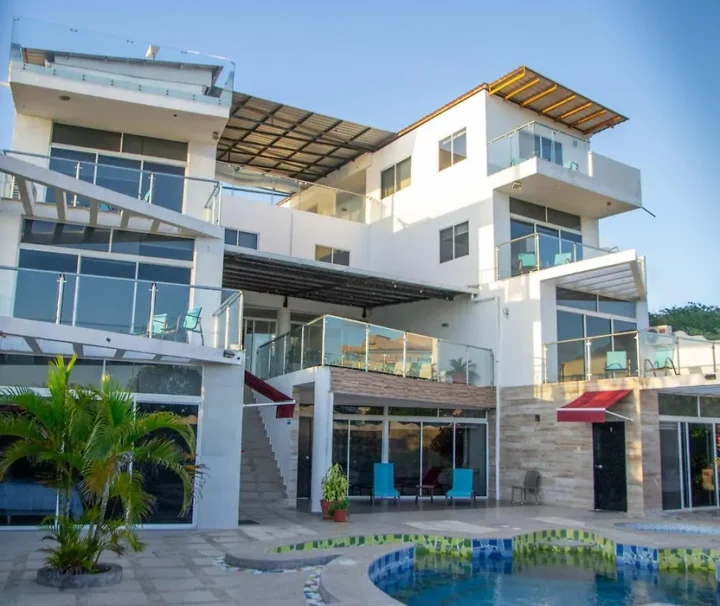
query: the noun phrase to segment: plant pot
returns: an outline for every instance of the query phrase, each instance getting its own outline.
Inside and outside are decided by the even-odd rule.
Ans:
[[[465,384],[467,382],[466,379],[466,374],[464,373],[451,373],[450,376],[452,380],[453,383]]]
[[[333,502],[322,499],[321,500],[322,519],[329,520],[334,517],[328,512]]]
[[[348,513],[347,509],[342,509],[344,510],[336,510],[333,515],[335,523],[336,522],[342,523],[347,522],[347,519]]]
[[[61,572],[54,568],[48,567],[40,568],[37,573],[36,582],[40,585],[62,589],[75,589],[105,587],[117,584],[121,582],[123,577],[123,571],[122,567],[116,564],[108,564],[98,563],[99,572],[94,573],[74,574]]]

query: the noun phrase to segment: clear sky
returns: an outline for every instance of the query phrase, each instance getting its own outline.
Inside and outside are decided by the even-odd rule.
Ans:
[[[636,249],[648,258],[650,310],[691,301],[720,305],[720,197],[713,181],[720,169],[720,0],[612,0],[488,1],[364,0],[358,3],[335,0],[205,0],[0,0],[0,79],[5,80],[12,16],[16,15],[230,57],[237,63],[234,89],[377,127],[396,131],[480,83],[490,81],[524,64],[631,118],[628,122],[592,138],[593,150],[641,169],[644,205],[657,215],[657,219],[640,210],[601,221],[601,244]],[[9,89],[0,87],[0,147],[9,148],[14,111]]]

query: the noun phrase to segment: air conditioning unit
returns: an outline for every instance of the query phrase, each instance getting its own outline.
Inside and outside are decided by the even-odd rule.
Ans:
[[[649,331],[654,332],[661,335],[665,335],[672,336],[673,332],[672,326],[668,325],[663,325],[659,326],[651,327],[650,326]]]

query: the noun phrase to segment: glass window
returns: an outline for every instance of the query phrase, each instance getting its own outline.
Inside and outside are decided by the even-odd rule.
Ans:
[[[529,236],[534,233],[534,225],[520,221],[515,219],[511,219],[511,239],[513,240]],[[531,246],[535,246],[532,243]]]
[[[602,336],[611,334],[611,320],[587,315],[589,316],[585,316],[586,322],[586,336],[591,337]]]
[[[454,428],[452,423],[434,423],[422,422],[422,467],[421,484],[435,487],[435,495],[443,495],[452,487],[453,452],[454,441],[453,434]]]
[[[135,393],[177,395],[200,396],[202,385],[202,367],[159,364],[138,364],[127,362],[108,360],[105,367],[106,373]]]
[[[441,408],[439,411],[439,417],[450,417],[473,418],[487,418],[487,410],[484,409],[474,408],[446,409]]]
[[[597,311],[597,299],[596,295],[592,294],[575,291],[562,288],[556,288],[556,303],[558,306],[571,307],[584,310],[593,311]]]
[[[447,137],[439,142],[439,170],[441,171],[451,166],[452,164],[452,137]]]
[[[455,258],[461,257],[469,254],[469,223],[465,222],[454,227]]]
[[[52,148],[49,169],[88,183],[94,183],[96,166],[95,164],[96,154],[71,150]],[[63,194],[58,188],[51,188],[46,195],[46,202],[65,203],[62,198]],[[89,199],[70,195],[67,199],[67,206],[74,206],[89,207]]]
[[[128,332],[132,324],[133,303],[135,288],[136,263],[90,258],[82,258],[78,287],[76,325],[91,328],[116,332]]]
[[[510,213],[544,222],[546,221],[546,210],[544,206],[541,206],[511,197],[510,200]]]
[[[547,210],[547,222],[559,226],[579,231],[581,230],[581,221],[580,217],[575,215],[564,212],[548,207]]]
[[[636,323],[618,320],[613,320],[613,333],[620,333],[636,331],[637,327]]]
[[[558,340],[561,341],[573,339],[580,339],[584,338],[583,315],[564,311],[557,311],[557,328]]]
[[[463,424],[457,423],[455,430],[455,468],[473,469],[473,488],[479,497],[487,496],[487,426],[483,424]]]
[[[316,245],[315,250],[315,260],[325,262],[332,263],[332,248],[320,245]]]
[[[384,406],[361,406],[339,405],[334,405],[334,412],[337,414],[360,415],[366,416],[370,415],[377,416],[383,416],[384,410]]]
[[[190,268],[148,264],[140,263],[138,266],[138,280],[145,280],[153,282],[167,282],[187,285],[190,284],[191,272]]]
[[[419,422],[391,421],[389,425],[389,439],[388,450],[389,462],[394,463],[395,485],[400,494],[412,495],[416,493],[416,487],[420,482],[421,427]]]
[[[626,301],[614,299],[607,297],[599,296],[599,310],[600,312],[634,318],[636,315],[635,303],[631,301]]]
[[[225,233],[224,238],[225,244],[233,246],[237,246],[238,236],[238,231],[233,229],[225,228]]]
[[[255,233],[240,231],[238,233],[238,246],[258,250],[258,235]]]
[[[188,145],[186,143],[138,135],[124,134],[122,144],[122,152],[169,159],[181,161],[186,161]]]
[[[390,195],[411,185],[411,158],[408,158],[386,169],[381,172],[381,199]]]
[[[668,393],[661,392],[658,394],[659,412],[660,415],[681,416],[698,417],[698,398],[695,396],[691,396]]]
[[[78,258],[74,255],[69,255],[27,250],[20,250],[19,267],[29,269],[46,270],[44,271],[18,271],[15,288],[14,317],[50,322],[56,321],[58,311],[57,304],[60,285],[60,274],[66,274],[63,289],[62,307],[60,321],[64,324],[70,324],[72,320]]]
[[[96,184],[122,194],[137,198],[140,192],[141,162],[136,160],[100,155],[98,158],[98,163],[95,181]]]
[[[700,416],[707,417],[711,417],[720,418],[720,398],[706,397],[700,397]]]
[[[680,457],[680,443],[678,435],[678,423],[660,422],[660,429],[661,480],[662,484],[662,510],[682,509],[682,499]]]
[[[395,192],[395,167],[393,166],[381,172],[381,199],[391,195]]]
[[[452,260],[469,254],[469,223],[465,222],[449,228],[444,229],[439,232],[440,238],[440,263]]]
[[[466,130],[462,129],[453,135],[453,164],[459,162],[467,157],[467,139]]]
[[[466,130],[463,129],[444,139],[439,142],[439,170],[441,171],[463,160],[467,157],[466,142]]]
[[[193,261],[194,240],[175,236],[115,230],[113,235],[112,252],[143,256],[174,259],[184,261]]]
[[[121,139],[121,134],[119,133],[89,128],[67,125],[59,123],[54,123],[52,137],[52,142],[82,147],[112,151],[120,151]]]
[[[59,246],[89,250],[109,251],[110,241],[110,230],[87,226],[40,221],[25,219],[23,225],[23,230],[21,241],[25,243],[53,246]]]
[[[81,260],[80,274],[120,278],[135,279],[136,264],[131,262],[85,257]]]
[[[70,254],[55,253],[21,249],[19,252],[19,267],[23,268],[44,270],[54,272],[73,273],[77,273],[78,256]]]
[[[388,412],[388,416],[408,416],[431,417],[438,417],[438,408],[410,407],[389,407]]]
[[[345,250],[333,249],[333,263],[346,266],[350,266],[350,252]]]
[[[182,481],[176,473],[159,466],[140,464],[140,471],[144,480],[144,488],[154,499],[151,511],[147,519],[147,523],[154,524],[192,524],[192,505],[185,513],[181,513],[183,502],[183,486]],[[186,404],[164,404],[137,402],[137,413],[171,412],[187,419],[190,423],[197,437],[198,412],[199,406]],[[163,430],[157,430],[148,435],[149,439],[155,438],[169,440],[189,454],[187,447],[182,439],[174,432]],[[186,463],[193,464],[195,460],[191,460]]]
[[[184,178],[185,171],[184,167],[148,162],[143,162],[143,168],[141,190],[141,198],[154,205],[159,206],[178,212],[182,212],[183,206]]]
[[[315,246],[315,259],[319,261],[347,266],[350,264],[350,252],[344,250],[318,245]]]
[[[453,228],[451,227],[440,231],[440,263],[444,263],[453,259]]]
[[[396,191],[399,191],[411,185],[411,158],[408,158],[397,164],[396,179]]]
[[[374,464],[381,461],[383,436],[383,421],[351,420],[349,424],[349,438],[348,455],[349,463],[347,469],[351,495],[368,495],[372,494],[374,472]]]

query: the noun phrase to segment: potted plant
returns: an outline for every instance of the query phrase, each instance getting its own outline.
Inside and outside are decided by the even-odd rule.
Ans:
[[[28,388],[10,388],[0,394],[0,431],[0,435],[12,440],[0,453],[0,480],[19,460],[52,469],[42,475],[43,482],[58,496],[59,514],[47,517],[43,524],[47,532],[45,539],[57,544],[47,549],[46,566],[37,571],[37,583],[60,588],[79,588],[111,585],[122,581],[122,568],[116,564],[104,564],[99,560],[105,550],[122,555],[126,550],[141,551],[144,546],[135,533],[135,528],[151,511],[154,499],[144,488],[141,469],[155,466],[174,472],[183,483],[183,511],[191,506],[198,467],[192,463],[195,457],[195,436],[189,420],[169,412],[141,413],[135,411],[131,394],[105,375],[99,386],[80,387],[69,383],[75,357],[67,365],[60,356],[52,363],[47,382],[49,396],[41,396]],[[168,439],[168,434],[178,436],[179,440]]]
[[[347,521],[348,498],[346,497],[336,502],[330,506],[329,511],[333,518],[335,522],[343,523]]]
[[[323,519],[332,519],[332,514],[330,510],[332,505],[347,498],[349,484],[345,473],[340,464],[336,463],[329,468],[326,473],[321,482],[322,493],[321,506]]]
[[[453,383],[463,383],[472,384],[478,376],[476,363],[472,361],[467,362],[462,358],[458,358],[456,359],[450,359],[448,369],[447,371],[451,378]]]

